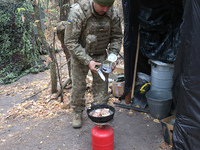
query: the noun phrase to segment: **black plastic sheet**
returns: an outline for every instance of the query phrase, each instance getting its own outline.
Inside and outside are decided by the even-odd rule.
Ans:
[[[124,92],[120,99],[124,99],[125,97],[131,89],[132,88],[133,76],[135,61],[135,60],[137,45],[138,32],[139,22],[138,17],[140,9],[140,0],[134,0],[136,1],[130,0],[123,0],[122,2],[123,6],[124,20],[124,40],[123,44],[124,48],[124,63],[125,81]],[[139,71],[147,74],[150,74],[150,70],[151,70],[150,66],[148,63],[148,58],[146,58],[140,51],[139,54],[137,70],[139,73]]]
[[[175,69],[173,79],[174,83],[173,88],[173,98],[176,105],[176,111],[177,109],[176,118],[173,131],[173,150],[195,150],[199,149],[200,145],[200,102],[200,73],[199,69],[200,63],[199,59],[200,57],[200,0],[184,0],[183,3],[184,9],[183,18],[183,22],[181,26],[180,35],[181,43],[177,53],[176,60],[174,64]]]
[[[146,5],[145,7],[143,4],[140,10],[139,18],[141,27],[141,32],[140,30],[141,36],[140,49],[144,56],[145,56],[150,59],[157,60],[164,62],[172,63],[175,60],[178,47],[179,43],[179,31],[180,25],[182,21],[182,11],[183,13],[182,7],[173,3],[171,2],[173,1],[157,1],[153,6],[153,4],[150,6]]]
[[[178,44],[175,40],[179,40],[179,28],[182,17],[182,12],[183,12],[181,4],[182,0],[161,0],[163,1],[157,0],[122,0],[123,7],[124,19],[124,40],[123,44],[124,48],[124,59],[125,85],[124,92],[120,99],[124,99],[129,92],[132,87],[136,52],[137,46],[138,31],[139,23],[141,27],[140,34],[141,35],[140,42],[140,48],[137,66],[137,72],[142,72],[146,74],[150,75],[151,71],[151,67],[148,63],[148,59],[151,58],[165,62],[173,62],[175,58]],[[157,31],[152,31],[154,36],[153,41],[157,42],[154,48],[148,49],[148,44],[144,42],[151,42],[152,35],[147,39],[144,35],[144,28],[146,24],[146,28],[152,26],[155,28],[155,23],[157,23],[156,27],[157,29],[159,24],[159,31],[159,35]],[[147,8],[147,10],[152,10],[157,13],[150,13],[151,17],[145,20],[145,18],[141,19],[142,12],[140,11],[144,8]],[[157,37],[161,36],[162,34],[162,39],[157,40]],[[147,25],[147,24],[151,20],[151,24]],[[164,22],[161,18],[164,18]],[[146,52],[144,50],[150,50]],[[162,15],[162,17],[157,16]],[[166,21],[168,23],[166,26]],[[171,34],[166,34],[169,32]]]

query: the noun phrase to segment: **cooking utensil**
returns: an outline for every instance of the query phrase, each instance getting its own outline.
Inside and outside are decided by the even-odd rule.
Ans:
[[[103,81],[105,81],[105,77],[102,72],[101,69],[96,66],[95,68],[96,68],[99,75]]]
[[[111,121],[113,119],[115,112],[115,111],[114,107],[108,105],[102,104],[100,105],[94,105],[90,107],[92,108],[88,109],[87,110],[87,114],[88,116],[93,122],[98,123],[105,123]],[[99,117],[95,117],[89,114],[91,113],[91,112],[96,110],[101,108],[105,108],[110,110],[111,111],[110,115],[106,116]]]

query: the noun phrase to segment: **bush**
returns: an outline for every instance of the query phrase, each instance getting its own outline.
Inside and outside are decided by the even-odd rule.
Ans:
[[[45,66],[42,61],[40,57],[39,51],[41,47],[40,43],[37,39],[39,38],[33,32],[34,25],[33,8],[30,2],[26,0],[23,2],[0,2],[0,59],[0,84],[5,84],[14,82],[22,76],[28,73],[33,72],[40,71],[44,70]]]

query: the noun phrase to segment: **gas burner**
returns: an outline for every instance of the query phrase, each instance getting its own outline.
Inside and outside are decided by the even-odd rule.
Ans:
[[[113,119],[109,121],[104,123],[98,123],[94,122],[95,125],[103,126],[108,125],[113,121]]]

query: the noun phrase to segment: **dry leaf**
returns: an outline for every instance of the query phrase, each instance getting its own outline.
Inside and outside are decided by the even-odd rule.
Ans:
[[[123,109],[119,109],[119,112],[123,112]]]
[[[49,56],[44,63],[46,65],[47,65],[51,62],[52,62],[51,58]]]
[[[9,125],[6,127],[11,127],[13,125]]]
[[[167,144],[164,142],[163,142],[159,145],[159,149],[164,150],[171,150],[171,147]]]
[[[62,109],[69,109],[70,107],[70,103],[66,104],[67,103],[62,103],[61,106]]]
[[[160,121],[158,119],[154,119],[153,121],[160,124]]]
[[[25,20],[25,18],[22,14],[22,18],[21,16],[22,20],[23,24]]]
[[[126,113],[130,115],[134,113],[133,112],[131,109],[129,112]]]

